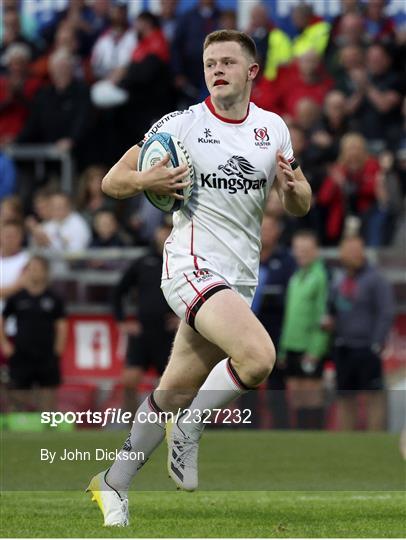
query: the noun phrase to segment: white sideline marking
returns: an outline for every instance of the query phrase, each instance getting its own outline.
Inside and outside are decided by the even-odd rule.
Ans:
[[[357,495],[347,496],[346,499],[353,500],[373,500],[371,499],[385,500],[389,499],[393,497],[393,495],[387,494],[372,494],[368,495]],[[334,496],[329,495],[325,497],[321,496],[311,495],[307,496],[305,495],[303,496],[299,496],[298,499],[304,501],[322,501],[326,502],[330,499],[337,498],[341,498],[341,495],[332,495]]]

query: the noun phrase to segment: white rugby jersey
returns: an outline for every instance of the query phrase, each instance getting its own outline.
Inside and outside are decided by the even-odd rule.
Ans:
[[[174,213],[173,220],[174,228],[165,245],[162,280],[170,279],[179,273],[191,268],[198,269],[209,268],[219,273],[232,285],[256,285],[259,265],[261,223],[269,192],[276,174],[276,153],[279,149],[291,163],[294,159],[288,127],[277,114],[266,111],[250,103],[246,117],[238,121],[223,118],[216,113],[210,99],[184,110],[169,113],[155,123],[146,135],[146,139],[157,132],[167,132],[179,138],[184,144],[189,153],[195,168],[195,183],[192,196],[186,207]]]

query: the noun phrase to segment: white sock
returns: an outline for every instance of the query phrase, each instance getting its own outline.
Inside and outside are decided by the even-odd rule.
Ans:
[[[229,357],[218,363],[212,370],[193,401],[188,408],[192,414],[186,414],[179,419],[178,425],[183,432],[193,437],[200,437],[205,425],[203,422],[194,422],[193,420],[197,418],[197,414],[201,413],[205,419],[208,415],[202,411],[207,410],[220,409],[231,402],[238,397],[250,390],[240,379],[238,375],[232,366]],[[192,411],[200,411],[196,414]]]
[[[123,496],[126,496],[132,480],[158,445],[162,442],[165,434],[165,422],[147,422],[148,414],[162,412],[156,404],[152,393],[143,402],[136,411],[134,421],[129,435],[115,462],[113,463],[108,472],[106,478],[107,483],[116,490]],[[143,452],[143,458],[137,459],[124,459],[129,452]]]

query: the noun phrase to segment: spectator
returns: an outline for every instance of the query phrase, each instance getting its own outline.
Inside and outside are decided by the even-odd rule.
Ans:
[[[10,221],[18,222],[23,224],[24,218],[24,213],[23,204],[21,198],[17,195],[9,195],[2,200],[0,204],[0,224],[2,225]]]
[[[204,99],[207,93],[204,81],[203,72],[201,68],[201,52],[205,36],[209,33],[219,28],[219,25],[221,13],[216,6],[215,0],[198,0],[198,4],[181,16],[179,19],[172,46],[172,60],[175,79],[175,86],[181,94],[181,98],[183,105],[181,108],[185,108],[199,100]]]
[[[350,12],[341,16],[340,21],[335,33],[331,38],[326,53],[326,64],[330,73],[334,78],[339,68],[339,59],[341,48],[349,46],[356,47],[360,47],[363,51],[367,43],[367,39],[365,31],[365,21],[360,12]]]
[[[12,194],[16,191],[16,169],[13,161],[5,154],[0,150],[0,202],[6,197]]]
[[[32,106],[32,110],[26,125],[18,138],[18,142],[45,143],[54,143],[60,151],[69,151],[77,148],[79,144],[84,138],[89,123],[89,101],[88,90],[85,84],[74,79],[73,73],[74,65],[73,56],[64,50],[58,50],[50,56],[49,67],[51,84],[40,90],[37,95]]]
[[[38,247],[47,248],[53,252],[66,253],[78,252],[86,248],[90,241],[91,236],[90,229],[83,217],[73,210],[71,200],[69,196],[63,192],[53,193],[50,200],[52,212],[52,219],[38,226],[33,230],[32,237],[34,244]]]
[[[318,203],[324,211],[325,235],[325,241],[329,244],[335,244],[339,240],[343,227],[345,219],[351,216],[358,216],[362,221],[364,235],[370,245],[377,245],[378,240],[372,226],[376,211],[378,180],[380,169],[379,162],[368,153],[365,140],[361,135],[354,133],[348,133],[341,140],[340,152],[337,162],[331,167],[329,175],[325,179],[318,194]]]
[[[168,43],[171,45],[174,39],[178,22],[178,17],[176,13],[178,5],[178,0],[160,0],[160,14],[159,12],[160,23],[162,30]]]
[[[310,136],[311,131],[313,130],[315,125],[320,121],[321,117],[321,108],[319,104],[312,99],[307,97],[304,97],[296,102],[293,120],[295,124],[299,126],[306,134],[306,136]]]
[[[252,7],[250,11],[248,27],[245,31],[255,42],[257,50],[258,61],[261,66],[265,66],[265,63],[267,55],[268,45],[268,39],[271,25],[270,22],[267,8],[261,1]]]
[[[322,56],[327,46],[330,32],[330,24],[314,14],[312,6],[305,3],[300,3],[292,9],[291,15],[293,23],[297,31],[297,35],[293,41],[293,54],[296,58],[302,56],[310,51],[313,51]]]
[[[268,13],[267,8],[263,3],[258,3],[252,7],[250,14],[249,28],[245,31],[254,39],[257,47],[258,57],[258,61],[263,70],[266,81],[271,81],[276,78],[279,66],[286,64],[291,60],[292,54],[292,46],[289,37],[280,29],[276,27],[270,19]]]
[[[293,152],[298,163],[300,163],[302,170],[306,172],[306,176],[311,184],[314,193],[314,183],[313,176],[315,168],[314,155],[313,157],[314,152],[311,146],[309,135],[302,126],[295,123],[288,126],[291,136]]]
[[[93,74],[96,79],[112,78],[112,80],[120,80],[123,74],[123,70],[129,65],[134,48],[136,47],[137,41],[135,30],[129,27],[128,22],[127,4],[115,4],[110,7],[109,18],[110,24],[104,33],[97,40],[92,50],[91,59],[91,63]]]
[[[0,309],[4,307],[4,300],[21,289],[23,283],[22,278],[23,271],[30,256],[23,247],[24,233],[23,227],[20,221],[9,221],[2,224],[1,229],[0,258],[1,283],[0,286]]]
[[[366,68],[352,70],[350,74],[352,86],[349,92],[348,106],[349,114],[354,116],[354,127],[366,137],[370,145],[377,152],[386,147],[390,148],[395,147],[401,136],[402,126],[401,112],[402,98],[404,91],[404,84],[392,69],[392,59],[388,50],[381,44],[375,43],[367,49]]]
[[[30,259],[25,272],[23,289],[8,298],[0,322],[0,342],[5,356],[9,358],[9,366],[10,386],[12,390],[11,396],[14,402],[14,407],[18,410],[30,410],[30,402],[34,401],[32,394],[35,385],[39,386],[39,399],[35,406],[36,410],[44,411],[55,410],[56,406],[56,389],[60,382],[59,360],[65,348],[67,332],[63,302],[49,287],[49,270],[47,260],[37,256]],[[17,331],[12,344],[7,337],[2,326],[11,316],[15,317],[17,322]]]
[[[339,151],[339,145],[341,138],[349,129],[349,123],[346,111],[345,95],[341,92],[337,90],[332,90],[326,96],[324,103],[323,114],[320,121],[313,129],[311,140],[312,144],[315,148],[321,161],[332,163],[337,159]]]
[[[221,12],[220,19],[219,28],[226,30],[236,30],[237,28],[237,14],[235,10],[224,10],[222,11]]]
[[[313,191],[313,203],[307,215],[299,219],[288,215],[284,215],[284,237],[290,242],[293,234],[298,227],[304,227],[318,232],[323,226],[320,222],[318,213],[314,203],[316,197],[324,176],[325,170],[324,162],[321,160],[317,150],[311,143],[310,136],[300,125],[292,124],[288,127],[291,135],[292,146],[295,158],[305,173]]]
[[[333,20],[331,24],[330,40],[335,38],[340,32],[340,24],[342,20],[347,14],[351,14],[355,13],[357,14],[361,14],[361,7],[358,0],[341,0],[339,13]]]
[[[354,83],[352,77],[353,70],[364,69],[365,61],[365,54],[362,47],[355,45],[346,45],[341,48],[338,53],[338,63],[337,68],[334,74],[334,79],[336,83],[336,88],[348,96],[354,90]]]
[[[116,202],[111,198],[105,196],[101,189],[101,182],[107,171],[105,166],[96,164],[87,167],[80,177],[77,193],[77,208],[81,215],[85,218],[89,225],[91,225],[95,213],[100,210],[116,210]]]
[[[42,223],[47,221],[51,219],[52,217],[51,199],[52,193],[49,188],[39,188],[33,195],[33,199],[32,201],[34,214],[37,219]]]
[[[34,58],[38,54],[38,50],[34,43],[29,40],[22,35],[20,23],[20,17],[17,9],[10,7],[4,10],[3,18],[2,22],[4,26],[4,30],[2,42],[0,45],[0,66],[5,65],[5,60],[4,55],[10,45],[22,44],[29,48],[31,58]]]
[[[326,269],[319,256],[318,243],[315,234],[309,231],[299,231],[294,235],[292,244],[294,256],[299,267],[290,280],[288,285],[285,312],[280,343],[279,362],[286,365],[286,373],[289,391],[291,396],[291,404],[296,414],[296,427],[300,429],[322,429],[324,422],[324,418],[322,382],[323,362],[328,349],[329,339],[328,333],[321,328],[322,318],[326,315],[328,292],[328,277]]]
[[[338,417],[339,429],[347,431],[357,427],[357,412],[356,399],[358,395],[364,395],[367,415],[367,428],[373,430],[383,430],[385,425],[385,408],[383,392],[384,384],[381,354],[392,323],[394,312],[394,302],[391,288],[381,274],[367,262],[363,240],[359,237],[350,237],[344,239],[340,247],[340,258],[344,271],[332,290],[330,305],[330,315],[325,322],[325,326],[334,329],[335,354],[338,400]]]
[[[365,25],[367,36],[370,42],[390,43],[394,41],[395,37],[395,24],[393,20],[385,15],[385,0],[369,0],[365,5]]]
[[[130,92],[129,109],[127,113],[127,132],[129,140],[136,141],[142,139],[152,123],[173,108],[174,102],[174,93],[169,65],[169,46],[159,25],[159,19],[154,15],[148,12],[141,12],[135,22],[135,26],[138,38],[138,44],[133,53],[131,62],[124,76],[119,85]]]
[[[40,80],[31,76],[29,67],[30,53],[28,47],[24,44],[17,43],[9,46],[3,56],[7,69],[3,76],[0,76],[0,145],[12,143],[21,131],[27,119],[32,101],[41,84]]]
[[[42,246],[46,245],[47,237],[42,228],[42,225],[46,222],[52,220],[52,215],[51,198],[52,194],[48,188],[40,188],[33,194],[32,203],[33,206],[32,211],[25,219],[25,225],[28,236],[29,243],[31,247],[37,244],[37,246]]]
[[[314,51],[309,51],[297,59],[296,62],[281,71],[276,82],[277,86],[278,99],[276,105],[277,110],[283,115],[294,117],[297,104],[302,98],[309,98],[321,106],[327,93],[333,85],[333,82],[326,73],[320,58]]]
[[[59,50],[64,50],[72,55],[74,64],[73,71],[75,78],[89,80],[91,77],[87,64],[78,54],[78,41],[75,29],[75,27],[67,21],[62,21],[59,25],[56,32],[54,41],[51,47],[49,48],[32,63],[31,64],[31,69],[33,74],[44,81],[49,83],[49,61],[53,53]]]
[[[265,215],[262,225],[261,238],[262,245],[260,259],[259,281],[252,305],[252,309],[269,333],[276,348],[278,351],[285,306],[285,298],[289,280],[295,270],[296,264],[292,256],[287,248],[278,244],[282,231],[283,224],[278,218],[271,215]],[[288,412],[285,390],[285,370],[277,364],[268,380],[269,397],[268,401],[272,415],[272,428],[277,429],[285,429],[289,427]]]
[[[136,197],[128,200],[128,204],[125,208],[125,218],[124,224],[128,233],[132,236],[134,245],[149,245],[154,241],[155,231],[162,223],[163,219],[163,213],[151,204],[146,197]]]
[[[148,253],[135,261],[125,272],[114,290],[113,301],[113,309],[115,318],[122,333],[129,337],[126,364],[122,376],[122,382],[124,386],[124,410],[135,412],[137,405],[136,386],[140,383],[142,376],[148,368],[153,367],[161,375],[168,360],[172,343],[179,321],[168,306],[163,296],[160,286],[162,267],[162,256],[164,243],[170,232],[170,227],[165,224],[155,230],[155,240]],[[123,301],[132,289],[137,290],[137,321],[131,320],[126,320]]]
[[[91,242],[89,247],[94,248],[123,247],[128,244],[120,228],[116,217],[112,211],[100,209],[95,213],[93,223],[94,237]]]
[[[79,42],[78,50],[79,54],[83,58],[87,57],[90,53],[95,41],[108,26],[108,16],[109,2],[95,2],[93,9],[85,3],[85,0],[69,0],[66,9],[56,13],[53,19],[50,23],[43,27],[42,35],[50,47],[55,40],[55,35],[61,22],[68,22],[75,30]]]
[[[402,216],[403,204],[399,173],[394,153],[387,151],[383,151],[379,156],[379,160],[381,171],[378,176],[377,191],[377,208],[371,228],[373,228],[371,237],[376,239],[376,245],[381,246],[386,246],[390,245],[394,236],[398,219]]]

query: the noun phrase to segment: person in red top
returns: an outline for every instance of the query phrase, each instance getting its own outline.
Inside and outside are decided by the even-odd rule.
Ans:
[[[333,86],[333,81],[327,74],[322,63],[319,55],[315,52],[311,50],[301,56],[292,64],[281,69],[276,84],[276,92],[278,96],[273,110],[279,114],[294,118],[298,102],[303,98],[309,98],[320,105],[323,104],[325,96]]]
[[[30,52],[28,47],[25,44],[17,43],[9,46],[4,56],[7,68],[5,75],[0,77],[0,144],[12,143],[21,131],[28,116],[30,103],[34,97],[42,82],[36,78],[30,76],[29,70]]]
[[[131,61],[122,79],[117,84],[129,92],[130,98],[128,110],[123,122],[127,121],[127,142],[142,139],[149,125],[155,120],[159,118],[174,106],[174,91],[172,83],[172,77],[169,65],[170,52],[168,43],[160,26],[159,18],[147,11],[139,13],[135,22],[135,28],[138,39],[138,44],[133,52]]]
[[[353,216],[359,217],[363,223],[365,233],[368,227],[368,221],[377,203],[380,166],[378,161],[368,153],[364,137],[356,133],[348,133],[341,140],[340,152],[337,162],[330,168],[330,173],[323,182],[318,194],[318,204],[325,212],[325,233],[327,243],[334,244],[338,242],[344,225],[346,217]]]

